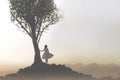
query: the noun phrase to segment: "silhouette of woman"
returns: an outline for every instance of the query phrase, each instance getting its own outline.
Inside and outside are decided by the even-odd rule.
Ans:
[[[53,57],[53,54],[49,53],[49,51],[47,45],[45,45],[44,48],[45,49],[41,51],[44,51],[42,58],[43,59],[45,59],[45,62],[48,63],[48,59]]]

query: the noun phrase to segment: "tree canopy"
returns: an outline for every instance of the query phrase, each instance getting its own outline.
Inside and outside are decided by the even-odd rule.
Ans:
[[[20,28],[31,37],[33,37],[33,32],[34,34],[34,35],[38,43],[39,43],[41,37],[43,32],[49,27],[49,25],[55,24],[55,23],[59,21],[60,16],[57,8],[55,2],[54,4],[54,0],[9,0],[10,2],[10,10],[12,17],[11,15],[11,20]]]

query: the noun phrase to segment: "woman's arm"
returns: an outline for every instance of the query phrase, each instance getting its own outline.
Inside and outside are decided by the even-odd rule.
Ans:
[[[43,52],[45,50],[40,50],[40,52]]]

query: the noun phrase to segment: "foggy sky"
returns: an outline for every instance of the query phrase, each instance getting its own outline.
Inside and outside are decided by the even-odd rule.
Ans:
[[[48,44],[48,48],[50,49],[50,52],[54,54],[54,58],[50,59],[50,63],[75,63],[82,62],[86,64],[95,62],[98,63],[115,63],[120,64],[120,30],[120,1],[118,0],[56,0],[57,3],[59,8],[60,8],[62,13],[64,14],[64,18],[62,18],[60,22],[52,26],[51,27],[48,32],[44,34],[42,39],[40,43],[40,48],[43,49],[44,44]],[[0,39],[0,62],[2,63],[21,64],[25,65],[30,64],[34,61],[33,60],[34,53],[31,39],[25,34],[20,31],[14,24],[10,22],[10,16],[8,4],[7,0],[0,0],[0,11],[1,9],[0,18],[0,34],[1,38]]]

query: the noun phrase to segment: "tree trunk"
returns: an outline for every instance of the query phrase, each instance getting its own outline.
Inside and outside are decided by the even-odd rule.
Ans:
[[[34,48],[35,55],[34,58],[34,63],[32,64],[38,64],[42,63],[42,61],[40,55],[39,47],[37,42],[35,38],[32,38],[32,40]]]
[[[36,65],[37,64],[41,64],[42,62],[42,60],[40,56],[40,52],[39,48],[36,37],[35,28],[35,23],[34,25],[35,20],[32,18],[33,19],[29,21],[32,21],[31,24],[32,37],[32,40],[34,48],[35,55],[34,58],[34,63],[32,63]]]

